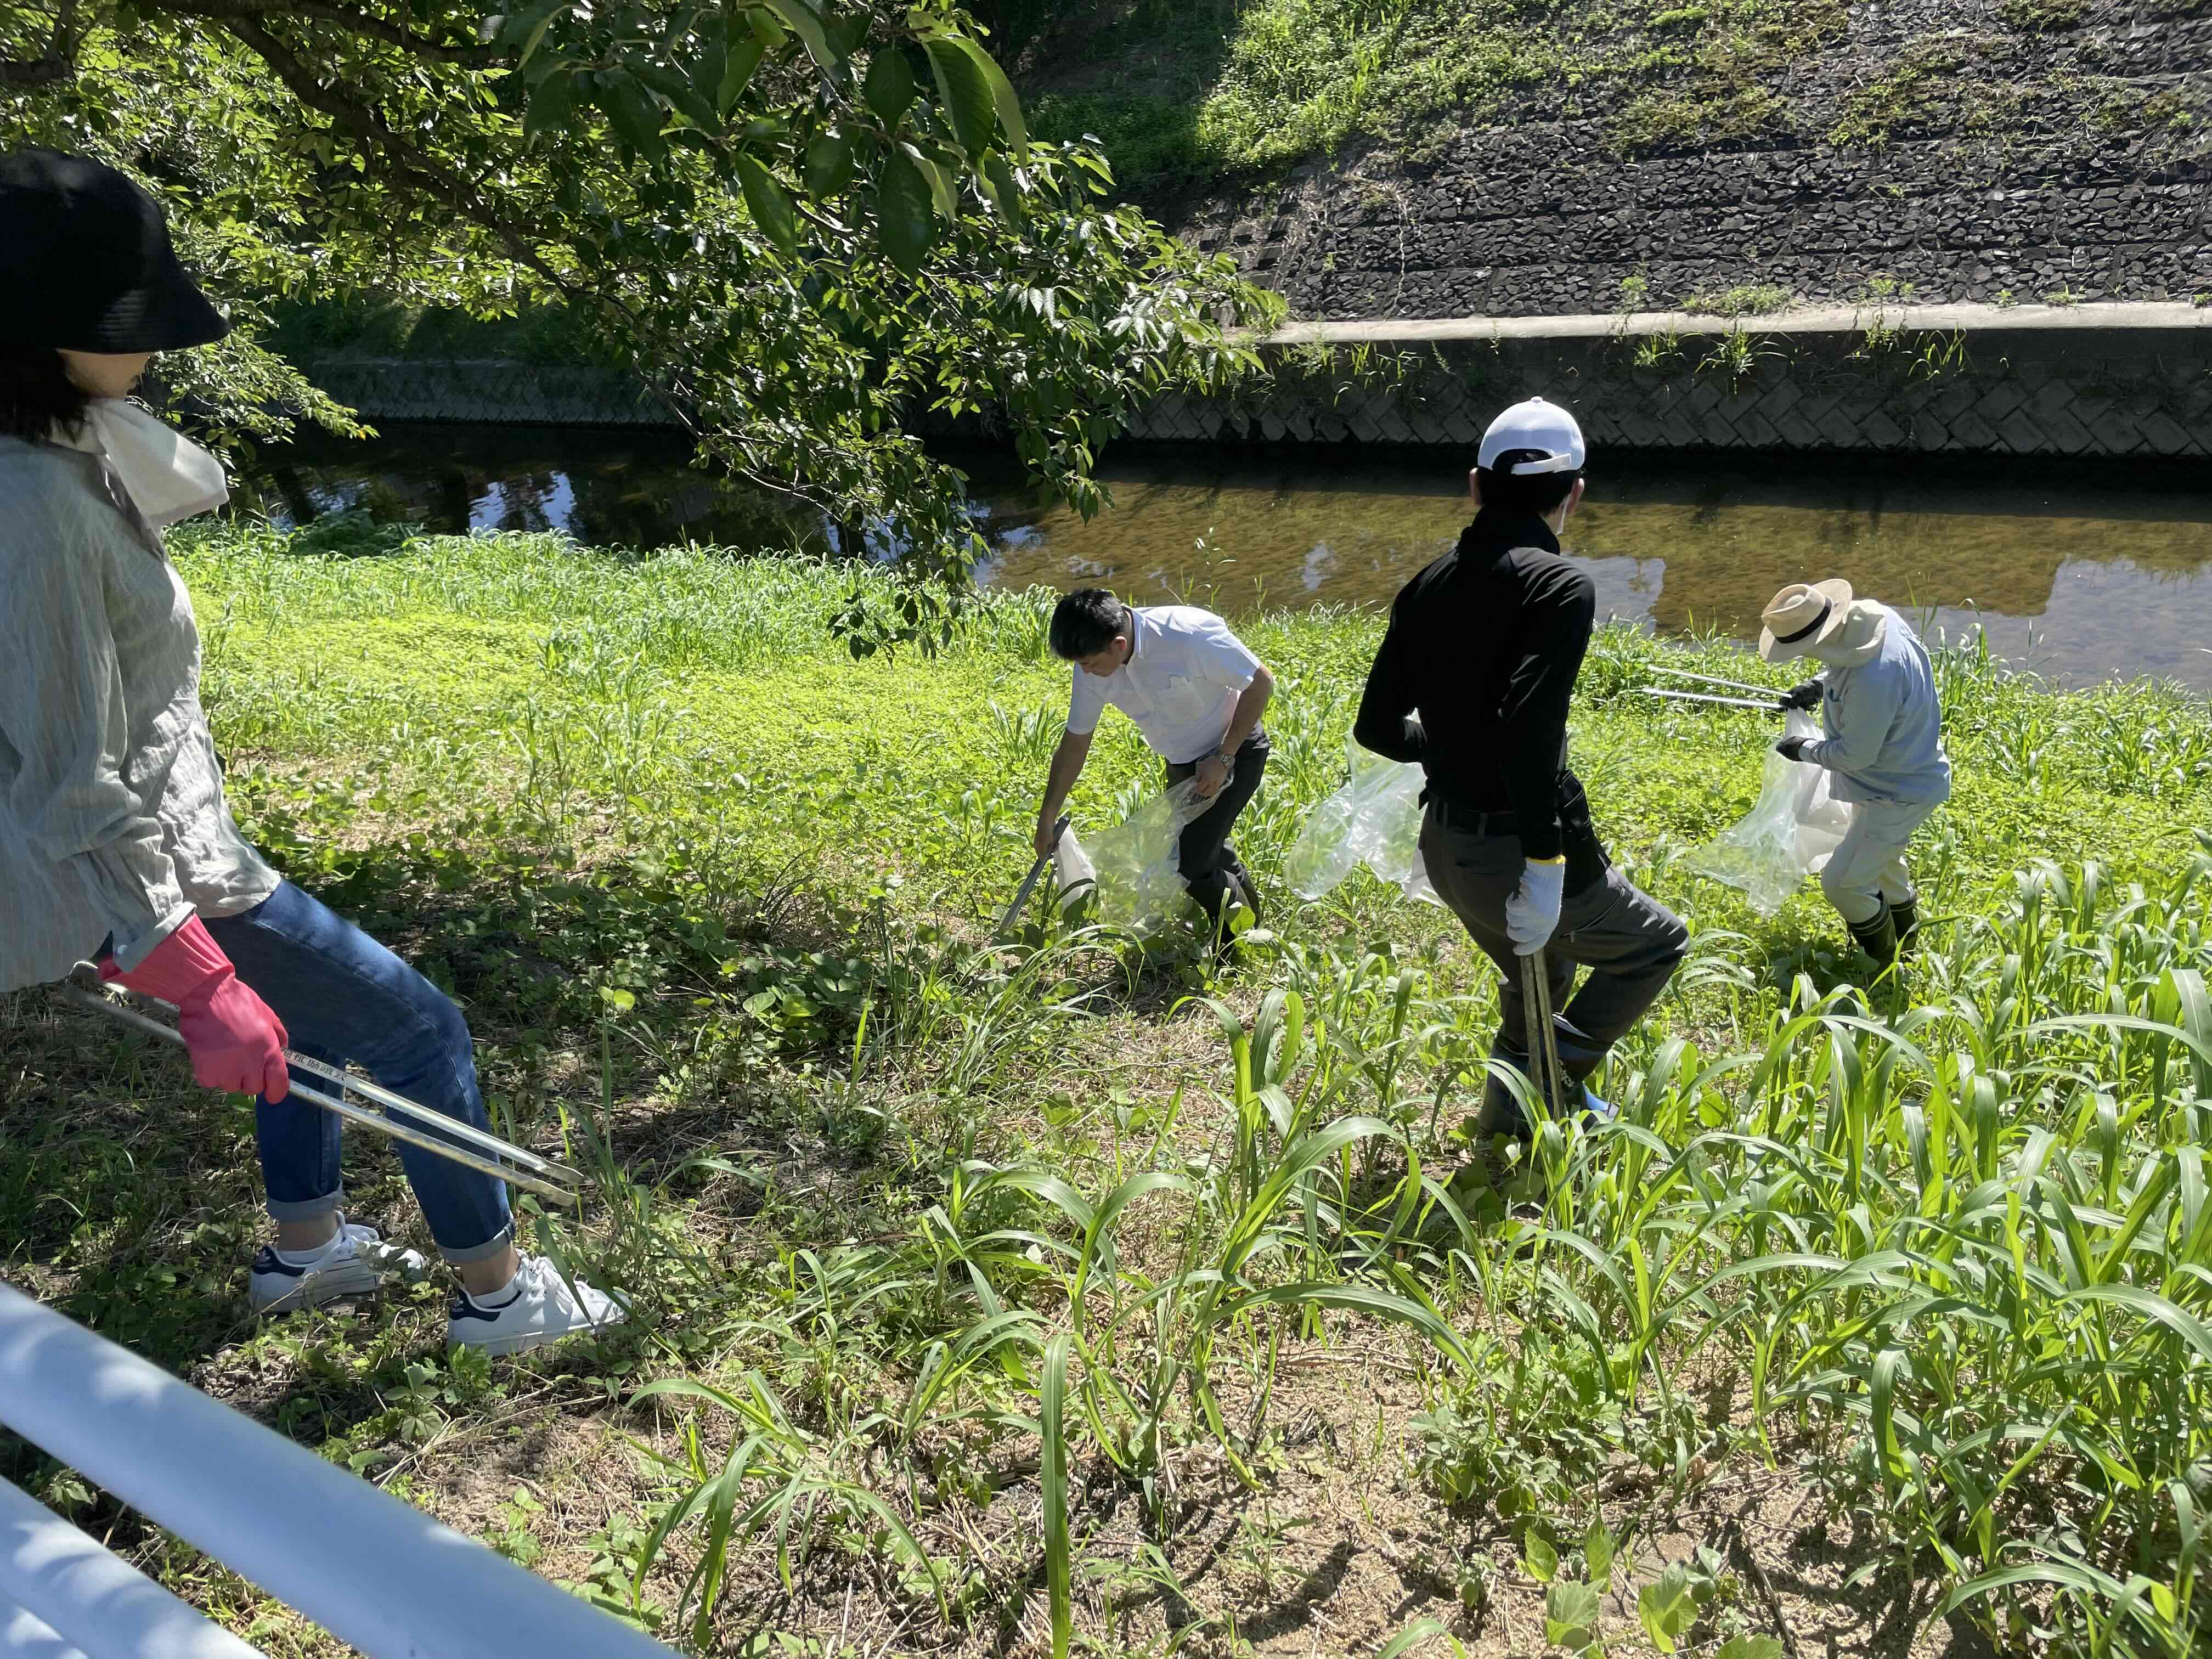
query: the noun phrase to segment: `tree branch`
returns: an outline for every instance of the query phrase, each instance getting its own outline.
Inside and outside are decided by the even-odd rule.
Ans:
[[[359,141],[380,151],[394,171],[459,216],[495,236],[514,261],[536,273],[555,291],[574,296],[580,290],[550,264],[520,229],[487,204],[480,187],[443,167],[393,130],[373,107],[356,101],[319,80],[292,50],[250,15],[221,18],[221,26],[255,52],[299,102],[329,117]],[[637,314],[612,295],[586,289],[585,296],[615,311],[635,326],[641,321]],[[688,429],[694,423],[655,375],[647,375],[647,383]]]
[[[390,127],[377,112],[324,84],[289,46],[271,34],[253,15],[222,16],[221,25],[257,54],[299,102],[329,117],[355,137],[382,152],[392,167],[441,204],[497,237],[513,258],[564,292],[569,287],[514,226],[489,207],[466,180],[445,169]]]
[[[434,41],[373,14],[328,0],[150,0],[152,9],[226,23],[295,18],[329,22],[432,61],[463,64],[489,64],[493,59],[489,49],[476,46],[459,46]]]

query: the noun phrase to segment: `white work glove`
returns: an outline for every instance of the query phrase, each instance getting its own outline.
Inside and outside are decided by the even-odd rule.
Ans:
[[[1520,884],[1505,903],[1506,927],[1517,955],[1530,956],[1541,950],[1557,928],[1560,915],[1565,869],[1564,860],[1544,861],[1527,860]]]

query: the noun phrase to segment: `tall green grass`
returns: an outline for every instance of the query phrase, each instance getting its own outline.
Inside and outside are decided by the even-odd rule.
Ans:
[[[949,1645],[1004,1592],[931,1549],[927,1518],[1034,1477],[1037,1579],[1052,1650],[1112,1645],[1110,1610],[1132,1574],[1179,1596],[1170,1552],[1200,1449],[1248,1493],[1270,1489],[1287,1360],[1354,1334],[1404,1356],[1424,1398],[1401,1455],[1432,1501],[1508,1525],[1548,1583],[1561,1640],[1593,1621],[1627,1521],[1599,1479],[1625,1462],[1682,1498],[1729,1460],[1782,1468],[1852,1531],[1865,1569],[1911,1573],[2014,1650],[2184,1656],[2201,1641],[2200,1520],[2212,1496],[2212,750],[2202,699],[2148,685],[2057,695],[1957,642],[1938,653],[1960,792],[1923,839],[1926,945],[1904,976],[1865,976],[1813,891],[1767,922],[1673,862],[1749,804],[1771,721],[1651,707],[1632,693],[1665,646],[1618,628],[1593,647],[1575,715],[1576,750],[1617,855],[1694,924],[1692,960],[1602,1080],[1621,1117],[1601,1129],[1547,1121],[1524,1157],[1469,1144],[1496,996],[1448,918],[1359,876],[1322,904],[1292,904],[1278,872],[1307,810],[1335,784],[1375,619],[1328,611],[1252,618],[1243,630],[1279,673],[1275,765],[1239,836],[1275,908],[1234,976],[1037,912],[1011,949],[979,942],[1018,873],[1066,673],[1043,657],[1044,594],[992,595],[943,656],[850,664],[821,624],[863,572],[695,550],[620,558],[528,536],[418,542],[379,558],[297,557],[280,537],[223,531],[182,554],[210,642],[207,695],[240,806],[299,878],[396,913],[458,892],[470,929],[520,933],[573,975],[526,1005],[544,1042],[581,1030],[602,1082],[598,1119],[568,1112],[607,1200],[560,1241],[579,1266],[638,1295],[656,1375],[629,1397],[662,1431],[637,1444],[653,1496],[594,1581],[601,1599],[711,1652],[739,1651],[757,1607],[845,1560]],[[874,1183],[866,1220],[781,1199],[744,1267],[694,1228],[699,1183],[762,1174],[735,1150],[629,1168],[610,1151],[618,1091],[684,1110],[767,1080]],[[1638,1601],[1645,1640],[1753,1655],[1757,1635],[1687,1565]],[[1154,778],[1132,734],[1106,728],[1077,814],[1100,823]],[[1085,1042],[1103,1023],[1147,1057],[1157,1087],[1108,1087]],[[1152,1554],[1104,1559],[1086,1540],[1125,1498]],[[1687,653],[1735,678],[1771,672],[1708,641]],[[823,919],[802,939],[775,919],[803,904]]]

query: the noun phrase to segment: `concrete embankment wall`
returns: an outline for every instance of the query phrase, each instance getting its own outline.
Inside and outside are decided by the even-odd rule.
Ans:
[[[1230,398],[1163,397],[1137,417],[1130,435],[1158,441],[1272,441],[1468,447],[1504,404],[1537,393],[1572,407],[1595,446],[1622,448],[2168,458],[2212,456],[2212,308],[2160,302],[2059,307],[1954,306],[1840,309],[1737,320],[1676,313],[1293,325],[1266,343],[1269,375]],[[350,360],[310,366],[315,380],[371,420],[643,427],[673,425],[667,409],[618,374],[506,363]]]

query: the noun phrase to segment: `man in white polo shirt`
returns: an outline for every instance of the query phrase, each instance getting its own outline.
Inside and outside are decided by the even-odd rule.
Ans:
[[[1048,637],[1053,653],[1074,665],[1070,715],[1051,764],[1034,839],[1038,853],[1049,854],[1061,808],[1085,764],[1098,720],[1109,703],[1135,720],[1147,744],[1164,761],[1170,787],[1195,775],[1198,793],[1213,803],[1184,830],[1179,847],[1179,873],[1218,933],[1230,905],[1241,902],[1257,919],[1258,908],[1250,879],[1228,839],[1234,822],[1259,787],[1270,749],[1260,720],[1274,690],[1273,676],[1218,615],[1182,605],[1130,608],[1103,589],[1085,589],[1064,596],[1054,611]]]

